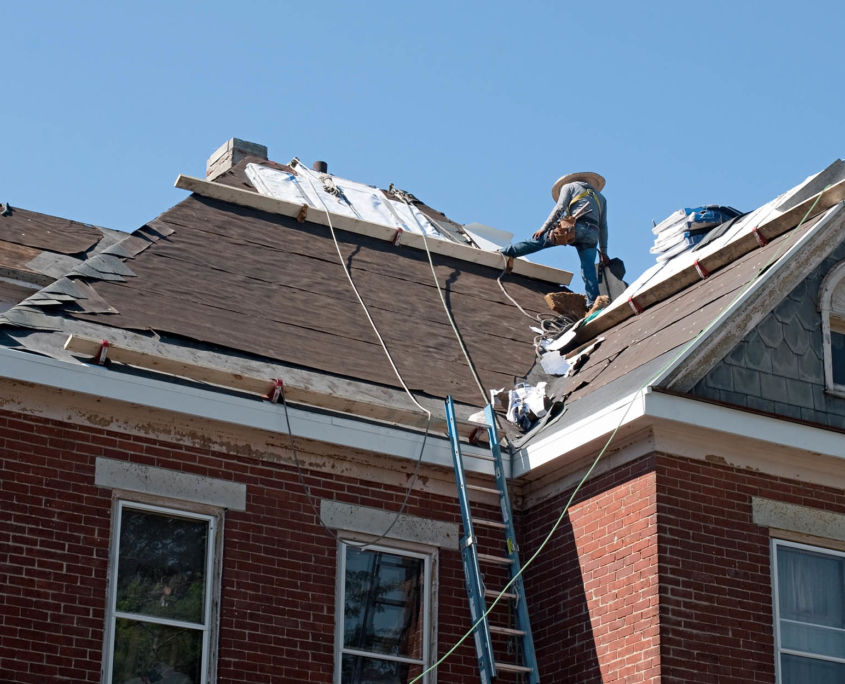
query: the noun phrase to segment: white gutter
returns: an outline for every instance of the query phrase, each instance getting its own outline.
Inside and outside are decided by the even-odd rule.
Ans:
[[[71,363],[0,347],[0,377],[160,409],[167,411],[278,433],[287,434],[283,407],[268,401],[254,400],[176,384],[162,380],[119,374],[99,366]],[[360,420],[289,407],[292,433],[298,437],[414,460],[418,459],[423,438],[422,434]],[[452,468],[451,448],[447,439],[429,434],[423,457],[424,463]],[[487,449],[462,444],[465,468],[470,472],[493,474],[491,462],[471,457],[488,454]]]
[[[719,405],[697,399],[653,391],[650,387],[645,390],[629,395],[613,405],[574,424],[524,449],[514,457],[512,477],[519,478],[554,460],[566,461],[566,456],[583,449],[600,450],[617,426],[621,429],[631,425],[637,430],[661,420],[692,428],[706,429],[736,437],[742,437],[773,445],[845,459],[845,439],[840,432]]]

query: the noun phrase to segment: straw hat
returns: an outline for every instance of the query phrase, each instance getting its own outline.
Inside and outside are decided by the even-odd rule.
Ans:
[[[563,176],[556,181],[552,189],[552,195],[555,202],[558,201],[562,186],[568,183],[576,181],[581,181],[589,184],[596,190],[600,192],[604,187],[606,182],[601,175],[591,172],[581,172],[579,173],[571,173]]]

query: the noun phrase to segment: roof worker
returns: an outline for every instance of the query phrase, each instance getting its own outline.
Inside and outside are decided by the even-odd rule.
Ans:
[[[508,258],[508,271],[512,266],[512,258],[531,254],[556,245],[572,245],[577,249],[581,265],[581,273],[585,286],[588,308],[592,307],[599,294],[599,286],[595,263],[598,255],[603,265],[608,265],[607,247],[608,235],[606,200],[600,191],[605,187],[605,179],[597,173],[586,172],[567,174],[556,181],[552,189],[552,195],[557,204],[540,229],[529,239],[506,246],[500,252]]]

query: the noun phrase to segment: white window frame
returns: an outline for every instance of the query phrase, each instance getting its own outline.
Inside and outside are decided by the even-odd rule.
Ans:
[[[217,567],[221,557],[218,551],[218,529],[222,527],[218,515],[122,499],[116,499],[113,511],[112,540],[110,558],[104,651],[103,684],[108,684],[112,682],[115,629],[116,619],[129,619],[135,621],[201,630],[203,634],[201,676],[200,684],[214,684],[216,674],[211,655],[216,648],[216,633],[217,621],[214,609],[214,600],[218,590]],[[117,586],[122,515],[125,508],[151,512],[171,517],[205,521],[208,525],[208,534],[206,550],[206,586],[204,612],[204,621],[202,625],[163,618],[116,611]]]
[[[841,558],[845,558],[845,552],[840,551],[829,548],[789,541],[773,537],[771,541],[771,556],[775,645],[775,662],[776,682],[780,684],[782,681],[780,664],[781,654],[794,655],[807,658],[845,664],[845,658],[838,658],[782,648],[781,643],[780,625],[779,586],[777,555],[778,547],[788,547]]]
[[[402,657],[377,654],[344,647],[344,621],[346,565],[346,548],[354,548],[355,544],[346,544],[342,538],[337,544],[338,562],[336,605],[335,664],[334,684],[341,684],[342,666],[342,655],[347,654],[412,664],[420,664],[424,670],[431,666],[433,654],[432,644],[436,644],[436,612],[432,602],[436,599],[436,586],[435,579],[437,560],[437,550],[412,544],[386,545],[382,542],[374,546],[368,546],[364,549],[420,559],[424,560],[423,631],[423,646],[422,661]],[[436,684],[434,673],[425,673],[421,684]],[[354,535],[347,535],[346,539],[352,539]]]
[[[845,261],[841,261],[831,268],[822,282],[819,292],[818,310],[821,312],[822,320],[823,349],[825,380],[825,389],[826,393],[840,397],[845,398],[845,385],[835,383],[833,377],[831,334],[832,328],[840,328],[835,332],[845,332],[845,311],[833,310],[833,294],[837,287],[845,278]],[[833,327],[831,323],[831,316],[834,320]]]

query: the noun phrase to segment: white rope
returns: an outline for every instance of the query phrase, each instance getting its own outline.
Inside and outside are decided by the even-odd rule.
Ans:
[[[483,399],[483,405],[485,406],[491,402],[477,372],[459,331],[446,301],[436,273],[431,253],[428,246],[426,233],[404,191],[399,191],[395,188],[394,193],[405,203],[418,226],[422,235],[426,253],[437,290],[451,326],[453,330]]]
[[[365,544],[357,544],[343,539],[344,543],[365,548],[373,545],[385,538],[395,525],[405,510],[414,486],[417,481],[431,424],[432,412],[424,407],[414,396],[405,382],[392,357],[383,338],[378,329],[354,282],[343,256],[335,232],[331,218],[331,214],[310,177],[310,171],[296,159],[298,169],[305,172],[301,175],[310,183],[313,192],[322,205],[327,217],[328,225],[340,263],[355,294],[398,380],[412,402],[422,411],[426,414],[426,425],[419,456],[416,461],[415,468],[399,510],[387,530],[374,541],[370,541]],[[321,526],[335,538],[339,540],[339,536],[323,522],[318,508],[309,488],[305,482],[300,463],[294,444],[287,408],[287,404],[283,397],[285,414],[291,446],[295,461],[300,481],[316,514]]]

